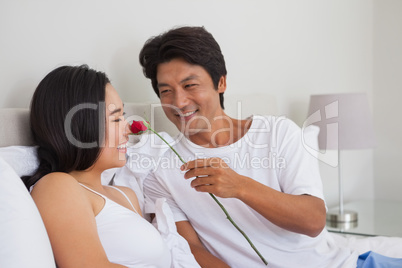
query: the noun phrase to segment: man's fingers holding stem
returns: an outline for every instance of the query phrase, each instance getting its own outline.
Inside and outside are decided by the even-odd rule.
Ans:
[[[221,168],[225,168],[229,166],[220,158],[215,157],[213,158],[198,159],[190,161],[182,165],[181,168],[182,171],[187,170],[189,170],[197,168],[204,168],[208,167]]]

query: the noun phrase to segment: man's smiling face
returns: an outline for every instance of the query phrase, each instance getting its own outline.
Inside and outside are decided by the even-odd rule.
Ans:
[[[173,59],[171,61],[159,64],[157,68],[157,78],[160,100],[166,115],[176,126],[182,132],[189,135],[194,135],[198,133],[213,130],[213,122],[223,113],[219,99],[219,93],[223,93],[226,89],[226,79],[223,75],[218,84],[218,89],[215,89],[212,79],[206,70],[201,66],[191,64],[181,59]]]

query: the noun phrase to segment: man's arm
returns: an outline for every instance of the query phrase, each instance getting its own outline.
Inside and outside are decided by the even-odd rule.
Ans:
[[[240,175],[234,171],[220,158],[211,158],[207,159],[200,159],[189,162],[183,166],[182,170],[188,170],[185,175],[186,179],[198,177],[191,182],[191,185],[196,191],[213,193],[217,196],[224,198],[237,198],[255,210],[267,219],[276,225],[287,230],[307,235],[313,237],[319,235],[325,226],[325,215],[326,213],[324,201],[316,197],[307,195],[293,195],[280,192],[256,181],[248,177]]]
[[[180,221],[176,223],[177,230],[180,235],[186,239],[190,247],[191,251],[199,265],[204,268],[204,267],[219,268],[230,267],[225,263],[216,257],[209,252],[200,241],[198,236],[191,224],[187,221]]]
[[[280,192],[249,178],[244,178],[244,187],[240,187],[236,197],[251,207],[267,219],[276,225],[287,230],[307,235],[313,237],[319,235],[325,226],[326,218],[326,211],[324,201],[316,197],[308,195],[293,195]]]

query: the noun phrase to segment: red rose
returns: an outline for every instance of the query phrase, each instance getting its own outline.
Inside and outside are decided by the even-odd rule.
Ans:
[[[133,121],[130,127],[131,132],[136,135],[140,135],[141,134],[147,130],[147,127],[145,126],[143,121]]]

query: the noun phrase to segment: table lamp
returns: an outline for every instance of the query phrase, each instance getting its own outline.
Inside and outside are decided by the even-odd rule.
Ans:
[[[341,150],[349,150],[366,149],[374,147],[374,136],[373,125],[367,95],[364,93],[346,93],[342,94],[311,95],[307,123],[316,125],[320,127],[320,132],[318,138],[319,150],[337,150],[338,156],[338,160],[337,164],[338,168],[339,190],[339,210],[332,211],[328,211],[326,218],[327,222],[334,223],[345,224],[357,222],[358,217],[357,212],[353,211],[344,210],[343,205],[343,194],[340,155]]]

